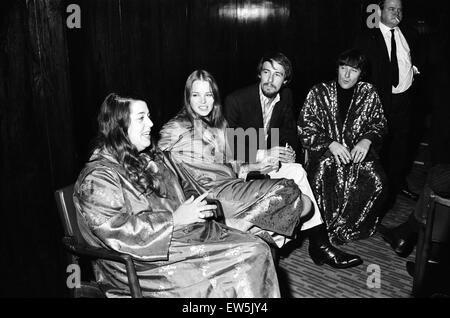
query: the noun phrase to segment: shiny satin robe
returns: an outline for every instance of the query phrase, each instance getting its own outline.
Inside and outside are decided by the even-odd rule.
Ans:
[[[295,237],[295,231],[300,221],[300,215],[303,208],[301,197],[301,192],[293,180],[283,179],[268,179],[245,181],[245,175],[248,170],[248,166],[229,159],[233,157],[227,153],[226,140],[223,130],[213,129],[202,120],[195,120],[194,123],[180,116],[177,116],[164,125],[160,133],[161,137],[157,147],[164,151],[169,151],[177,166],[188,181],[196,188],[199,193],[209,192],[209,197],[220,200],[224,211],[226,224],[243,231],[247,231],[263,237],[267,242],[281,246],[286,242],[285,238]]]
[[[381,103],[375,89],[371,84],[363,82],[357,82],[346,118],[340,118],[337,102],[337,81],[315,85],[308,94],[298,120],[298,131],[304,148],[308,150],[309,157],[308,174],[312,188],[326,223],[331,241],[338,244],[369,237],[374,233],[379,217],[379,212],[385,196],[385,174],[380,164],[377,152],[386,133],[386,122]],[[328,148],[329,144],[333,141],[337,141],[346,147],[350,151],[362,138],[367,138],[373,141],[364,162],[356,164],[352,162],[346,165],[338,165]]]
[[[149,195],[142,195],[130,181],[123,167],[110,155],[105,150],[94,155],[81,173],[75,185],[74,200],[77,210],[78,222],[83,236],[91,246],[103,247],[131,255],[135,262],[137,274],[145,297],[217,297],[221,298],[250,297],[280,297],[278,282],[270,250],[266,243],[252,235],[235,230],[214,221],[174,227],[172,214],[185,199],[183,190],[165,157],[149,162],[151,169],[162,183],[161,187],[166,194],[165,199],[153,193]],[[107,292],[109,297],[125,297],[129,295],[125,265],[110,261],[97,261],[94,267],[97,280]]]

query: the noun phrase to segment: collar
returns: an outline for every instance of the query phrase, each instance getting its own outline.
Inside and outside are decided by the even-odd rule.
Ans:
[[[390,33],[390,30],[393,29],[397,31],[399,30],[399,27],[397,26],[393,28],[391,28],[381,22],[379,24],[379,28],[383,35],[384,34]]]

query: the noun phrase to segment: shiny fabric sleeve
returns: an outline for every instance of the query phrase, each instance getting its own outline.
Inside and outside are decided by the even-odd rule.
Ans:
[[[324,115],[323,112],[324,110],[319,107],[318,102],[318,93],[314,87],[308,94],[305,101],[299,116],[297,126],[299,136],[303,147],[317,153],[321,153],[327,150],[329,145],[333,140],[331,139],[323,122]]]
[[[189,133],[184,125],[183,127],[178,121],[172,120],[165,124],[162,128],[160,132],[160,138],[157,145],[162,151],[166,152],[170,152],[175,145],[183,138],[183,134]]]
[[[189,182],[189,179],[184,170],[184,169],[175,163],[170,152],[165,151],[164,154],[166,164],[177,177],[180,184],[182,186],[183,192],[186,198],[190,198],[191,196],[198,197],[201,193],[200,189],[195,188],[192,182]]]
[[[250,167],[248,163],[244,163],[240,161],[234,160],[228,160],[228,162],[237,176],[237,178],[243,179],[245,180],[247,176],[247,175],[250,171]]]
[[[118,174],[108,168],[97,168],[87,175],[80,185],[78,190],[75,194],[78,207],[92,233],[107,246],[116,251],[128,254],[139,260],[147,261],[167,259],[173,230],[173,220],[171,211],[153,211],[147,206],[141,210],[136,206],[133,210],[125,190],[122,187]]]
[[[367,96],[364,100],[368,104],[367,111],[360,115],[366,118],[363,119],[364,127],[361,131],[362,135],[360,139],[361,140],[365,138],[371,140],[373,145],[376,147],[380,146],[383,138],[387,132],[387,122],[383,110],[381,102],[377,93],[373,86],[369,84],[365,84],[369,87],[366,92]]]

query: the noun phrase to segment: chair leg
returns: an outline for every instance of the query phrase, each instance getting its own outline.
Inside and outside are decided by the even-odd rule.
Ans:
[[[434,198],[435,197],[431,196],[430,200],[426,207],[427,211],[427,216],[426,225],[421,227],[419,233],[418,243],[416,252],[415,265],[415,270],[413,284],[413,296],[418,297],[422,297],[426,295],[425,290],[425,277],[430,249],[431,247],[432,233],[434,220],[435,204]]]
[[[422,226],[419,231],[418,244],[416,250],[415,265],[414,269],[413,288],[412,293],[414,297],[420,297],[425,271],[423,259],[424,254],[425,236],[425,230]]]

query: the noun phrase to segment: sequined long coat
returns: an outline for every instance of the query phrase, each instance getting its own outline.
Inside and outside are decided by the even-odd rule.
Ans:
[[[346,118],[340,118],[337,102],[337,81],[318,84],[311,89],[307,96],[298,120],[298,131],[304,148],[308,150],[310,160],[308,167],[310,182],[325,221],[329,230],[330,238],[336,243],[343,243],[351,240],[366,238],[374,233],[379,214],[385,195],[385,174],[380,165],[377,151],[386,132],[386,121],[380,101],[376,91],[371,84],[363,82],[357,82]],[[365,138],[370,139],[372,143],[368,154],[362,163],[350,163],[346,165],[337,165],[328,147],[332,141],[336,141],[345,146],[350,152],[360,140]]]
[[[144,297],[280,297],[277,278],[270,250],[266,243],[254,236],[230,228],[214,221],[210,221],[183,226],[174,226],[172,213],[185,199],[183,191],[175,175],[164,158],[150,162],[155,173],[162,182],[161,187],[167,195],[165,199],[155,194],[143,195],[130,181],[124,169],[111,155],[103,151],[94,156],[81,173],[75,185],[74,198],[80,228],[83,236],[89,244],[129,254],[133,257]],[[95,266],[96,278],[111,297],[129,296],[126,272],[123,264],[107,261],[98,261]]]
[[[303,208],[300,190],[293,180],[283,179],[267,179],[246,181],[239,177],[246,169],[246,165],[230,160],[224,147],[223,130],[213,129],[200,120],[192,122],[177,116],[164,125],[160,133],[161,137],[157,147],[164,151],[170,151],[172,157],[187,179],[197,188],[200,193],[209,192],[209,197],[218,199],[222,204],[227,225],[245,231],[249,231],[262,236],[268,241],[272,243],[267,235],[271,236],[275,233],[285,237],[291,237],[295,235],[294,231],[300,222],[300,215]]]

